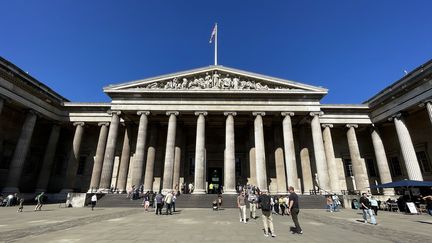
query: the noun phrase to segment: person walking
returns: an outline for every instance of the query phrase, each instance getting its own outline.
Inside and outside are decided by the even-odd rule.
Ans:
[[[276,237],[272,220],[271,201],[270,197],[269,196],[266,191],[263,191],[259,197],[258,199],[258,203],[260,206],[262,212],[262,216],[264,231],[264,236],[267,237],[269,236],[269,230],[270,232],[272,237]]]
[[[36,196],[35,200],[37,201],[37,204],[34,210],[35,211],[41,211],[42,205],[43,207],[44,196],[44,192],[41,192],[40,194]]]
[[[371,207],[373,211],[375,216],[379,215],[377,214],[378,212],[378,202],[374,196],[370,196],[372,197],[369,199]]]
[[[289,203],[288,210],[288,214],[291,214],[292,219],[295,225],[295,230],[294,228],[293,233],[303,234],[303,232],[298,221],[299,207],[298,195],[295,193],[294,188],[295,187],[290,186],[288,190],[290,194],[289,197]]]
[[[360,199],[360,209],[362,209],[363,213],[364,224],[368,222],[368,215],[369,215],[371,223],[371,224],[375,225],[377,224],[376,221],[375,217],[371,208],[371,205],[369,200],[367,196],[367,193],[363,193],[361,198]]]
[[[91,198],[91,209],[93,212],[95,205],[96,207],[97,199],[97,195],[95,194],[93,194]]]
[[[252,193],[248,195],[249,208],[250,212],[250,216],[252,219],[256,219],[256,211],[258,199],[256,195],[253,193]]]
[[[240,222],[244,222],[245,224],[247,223],[246,214],[246,208],[245,197],[245,193],[243,192],[241,192],[239,196],[237,198],[237,205],[239,209]]]
[[[25,199],[21,198],[19,200],[19,207],[17,211],[18,212],[23,212],[23,206],[24,200]]]

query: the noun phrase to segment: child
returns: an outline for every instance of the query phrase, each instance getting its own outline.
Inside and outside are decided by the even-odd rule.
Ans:
[[[20,198],[19,203],[19,207],[17,212],[22,212],[23,208],[24,199],[22,198]]]

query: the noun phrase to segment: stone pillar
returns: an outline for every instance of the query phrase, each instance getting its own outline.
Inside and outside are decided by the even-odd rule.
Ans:
[[[225,139],[224,162],[224,194],[236,194],[235,182],[236,178],[235,167],[235,134],[234,121],[234,117],[238,113],[234,112],[224,112],[224,116],[226,116],[226,128]]]
[[[377,128],[376,127],[372,127],[371,131],[371,135],[375,154],[381,183],[387,183],[392,182],[391,174],[390,171],[385,151],[383,143],[381,137]],[[389,188],[384,188],[384,195],[394,195],[394,190]]]
[[[88,191],[89,193],[96,192],[99,186],[101,175],[103,163],[105,149],[107,140],[109,123],[105,122],[107,123],[98,123],[98,126],[101,126],[100,130],[98,142],[93,167],[91,180],[90,185],[90,187]]]
[[[156,154],[157,138],[157,134],[158,128],[154,125],[153,125],[150,132],[149,147],[148,145],[147,153],[146,166],[144,180],[144,191],[153,191],[154,170],[155,158]]]
[[[250,146],[249,153],[249,170],[250,176],[248,182],[248,184],[254,185],[256,186],[257,185],[256,174],[256,153],[254,138],[254,131],[253,127],[250,127],[249,132],[249,142]]]
[[[416,154],[411,138],[410,134],[405,124],[405,121],[400,113],[393,117],[399,142],[405,165],[408,175],[409,180],[416,180],[423,181],[423,177],[420,168],[416,155]]]
[[[130,158],[131,157],[130,150],[130,133],[131,128],[127,125],[125,125],[125,130],[124,137],[120,162],[118,175],[116,188],[117,188],[119,193],[125,193],[127,192],[126,187],[129,168]]]
[[[304,188],[303,194],[310,194],[310,191],[314,189],[312,173],[311,168],[311,164],[310,160],[309,149],[307,148],[302,148],[300,152],[300,156],[302,169],[303,185],[303,190]]]
[[[118,128],[120,120],[119,114],[120,116],[121,112],[119,111],[111,111],[112,117],[110,125],[108,134],[108,138],[106,147],[105,152],[103,164],[101,176],[99,187],[99,191],[106,193],[110,190],[113,171],[115,155],[117,139],[118,135]]]
[[[274,126],[273,133],[275,149],[274,153],[275,167],[276,176],[277,188],[277,194],[287,194],[287,181],[285,171],[285,166],[284,153],[282,137],[281,135],[283,134],[279,126]],[[294,189],[298,190],[298,187]]]
[[[319,117],[324,113],[320,112],[312,112],[309,114],[313,117],[311,122],[311,126],[313,142],[315,159],[319,186],[321,190],[329,190],[330,188],[328,168],[326,160],[323,141],[322,134]]]
[[[144,161],[146,145],[147,136],[148,116],[151,113],[148,111],[138,111],[137,113],[140,117],[138,132],[137,138],[136,151],[134,157],[132,171],[132,176],[131,185],[139,186],[143,183]]]
[[[170,111],[165,114],[169,116],[169,118],[167,136],[165,157],[163,177],[163,184],[162,189],[163,193],[165,193],[172,190],[173,178],[173,173],[175,150],[176,130],[177,122],[177,118],[176,116],[180,113],[176,111]]]
[[[37,116],[33,110],[28,111],[24,122],[22,128],[13,156],[9,169],[8,178],[6,182],[6,187],[4,187],[3,192],[10,193],[19,192],[19,188],[20,180],[25,161],[27,154],[31,141],[32,136],[36,122]]]
[[[47,189],[50,177],[55,154],[60,132],[61,127],[57,124],[54,124],[51,129],[50,135],[48,141],[47,147],[46,147],[44,156],[41,169],[39,174],[36,188],[36,192],[45,192]]]
[[[253,112],[253,116],[255,116],[254,127],[255,146],[256,152],[255,150],[256,158],[256,173],[257,185],[261,191],[268,191],[267,176],[266,169],[265,146],[264,134],[263,127],[263,121],[262,116],[265,116],[265,112]]]
[[[173,185],[171,186],[175,189],[180,190],[180,173],[181,155],[182,155],[181,150],[181,144],[183,137],[182,129],[179,129],[176,136],[175,148],[174,161],[173,181]]]
[[[341,192],[339,180],[339,176],[337,168],[336,160],[335,159],[334,150],[331,133],[330,128],[334,128],[332,124],[322,124],[323,129],[324,128],[323,132],[323,136],[325,152],[328,167],[329,171],[330,187],[331,192],[338,194],[342,193]]]
[[[73,140],[72,150],[69,156],[63,189],[62,188],[61,193],[65,193],[72,192],[75,184],[75,179],[78,167],[81,143],[83,134],[84,132],[84,122],[76,122],[73,124],[75,127],[75,132]]]
[[[295,116],[293,112],[282,112],[281,115],[284,116],[283,123],[283,129],[284,147],[285,161],[287,182],[288,186],[293,186],[296,192],[300,192],[300,188],[298,184],[298,178],[296,160],[295,155],[295,151],[293,133],[292,127],[291,116]]]
[[[195,174],[194,172],[195,178],[194,177],[195,188],[193,194],[206,194],[205,181],[206,180],[205,175],[206,164],[205,157],[205,117],[207,114],[207,112],[195,112],[195,115],[198,116],[197,121],[196,141],[195,158]]]
[[[355,130],[359,125],[353,124],[347,124],[346,126],[348,129],[347,133],[347,137],[352,164],[352,168],[355,182],[357,190],[359,190],[362,192],[367,192],[369,188],[369,184],[367,172],[365,163],[363,159],[361,158],[356,135]]]
[[[425,107],[427,111],[429,119],[430,119],[431,125],[432,123],[432,100],[427,100],[419,104],[419,107]]]

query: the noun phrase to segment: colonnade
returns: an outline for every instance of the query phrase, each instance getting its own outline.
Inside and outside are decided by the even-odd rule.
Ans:
[[[132,166],[132,185],[144,184],[144,190],[152,190],[155,158],[155,147],[156,127],[148,128],[150,111],[138,111],[139,121],[136,149],[133,161],[130,161],[130,129],[125,129],[117,186],[121,192],[126,191],[126,182],[128,170]],[[317,173],[317,184],[321,189],[333,192],[340,192],[331,132],[333,124],[321,124],[320,119],[322,112],[311,112],[311,126],[314,155]],[[113,172],[115,153],[120,122],[121,111],[111,111],[111,122],[99,123],[100,131],[89,189],[104,192],[109,191]],[[278,192],[285,193],[287,185],[300,189],[298,177],[291,117],[295,116],[294,112],[282,111],[281,116],[283,143],[283,160],[276,159],[276,169],[285,168],[284,180],[278,180]],[[29,110],[26,115],[10,166],[4,192],[18,192],[21,175],[36,121],[38,116],[36,112]],[[163,191],[171,190],[179,184],[180,172],[180,153],[176,148],[177,122],[178,111],[167,111],[168,123],[162,187]],[[224,193],[235,193],[235,118],[238,112],[224,112],[225,120],[224,185]],[[263,123],[264,112],[252,112],[254,119],[254,149],[253,153],[255,158],[254,171],[257,186],[264,191],[268,191],[268,184],[266,168],[266,156]],[[394,123],[409,179],[419,180],[423,179],[410,134],[402,116],[398,114],[390,118]],[[194,193],[205,193],[205,177],[206,111],[196,111],[196,134],[194,183],[195,189]],[[356,134],[357,124],[346,124],[346,133],[356,187],[362,191],[367,190],[369,185],[365,162],[360,155]],[[60,124],[55,123],[52,127],[42,163],[42,168],[39,174],[36,187],[38,191],[46,191],[60,132]],[[68,161],[65,180],[62,192],[68,192],[72,191],[75,181],[79,158],[80,148],[85,126],[84,122],[76,122],[71,155]],[[383,143],[378,129],[372,125],[370,132],[381,183],[392,182],[388,163]],[[310,163],[304,163],[303,157],[310,152],[301,150],[300,155],[302,162],[303,181],[307,179],[305,173],[311,173]],[[426,108],[432,123],[432,109],[431,102],[426,102]],[[0,115],[3,108],[4,101],[0,98]],[[385,190],[386,195],[392,192]]]

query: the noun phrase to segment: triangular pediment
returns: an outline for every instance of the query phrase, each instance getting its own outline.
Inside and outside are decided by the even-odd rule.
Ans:
[[[327,93],[327,89],[272,77],[221,66],[211,66],[207,67],[181,72],[166,75],[109,86],[104,88],[104,91],[108,93],[116,92],[139,91],[145,92],[158,91],[176,91],[180,92],[197,91],[222,92],[227,91],[245,92],[252,91],[274,91],[318,93]]]

